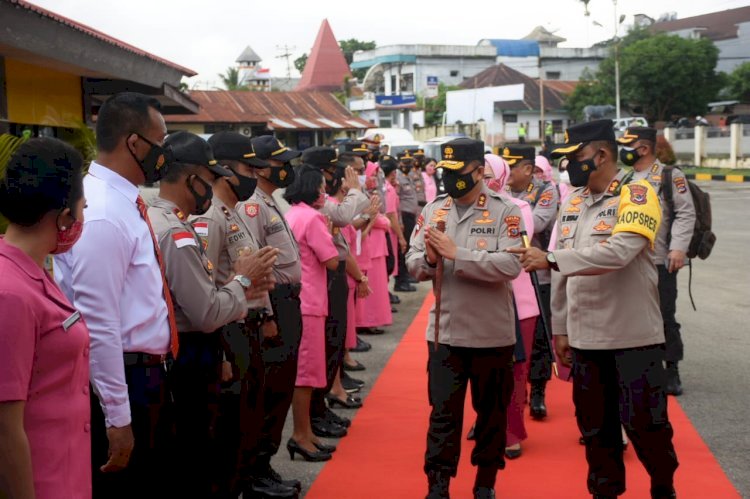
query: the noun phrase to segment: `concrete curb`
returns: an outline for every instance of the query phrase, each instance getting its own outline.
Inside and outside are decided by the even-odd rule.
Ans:
[[[687,174],[686,172],[685,176],[689,179],[701,181],[723,181],[737,183],[750,182],[750,176],[746,175],[731,174],[723,175],[717,175],[705,173]]]

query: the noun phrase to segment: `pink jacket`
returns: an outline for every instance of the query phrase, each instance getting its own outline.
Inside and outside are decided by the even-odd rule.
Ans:
[[[510,169],[506,162],[499,156],[488,153],[485,157],[485,165],[493,170],[495,178],[486,182],[489,187],[510,200],[520,208],[522,215],[525,229],[528,234],[533,235],[534,231],[533,224],[533,213],[529,203],[520,199],[516,199],[506,194],[505,186],[509,175]],[[529,274],[522,271],[512,283],[518,314],[519,321],[539,315],[539,310],[534,289]]]
[[[421,173],[423,179],[424,189],[426,200],[428,203],[433,201],[437,195],[437,187],[434,175],[430,175],[425,172]]]

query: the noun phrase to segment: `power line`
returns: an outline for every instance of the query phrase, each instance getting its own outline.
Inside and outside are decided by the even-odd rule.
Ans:
[[[287,69],[287,80],[291,79],[291,64],[292,50],[297,48],[294,46],[290,46],[286,45],[281,46],[277,45],[276,48],[278,50],[282,50],[283,53],[275,57],[281,59],[286,59]]]

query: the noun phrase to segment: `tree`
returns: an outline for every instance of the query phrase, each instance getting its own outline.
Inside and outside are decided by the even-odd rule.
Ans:
[[[448,86],[442,83],[438,83],[438,93],[437,97],[430,99],[419,98],[419,107],[423,108],[425,112],[425,125],[428,126],[440,125],[442,123],[443,115],[446,111],[446,95],[448,91],[457,90],[461,87],[455,86]]]
[[[300,75],[303,72],[307,62],[308,58],[308,54],[304,52],[301,56],[294,60],[294,64],[295,68],[299,71]]]
[[[225,74],[220,74],[218,75],[222,81],[226,89],[231,91],[234,90],[247,90],[247,87],[240,85],[239,76],[239,69],[234,67],[228,67]]]
[[[376,48],[376,41],[361,41],[353,38],[351,39],[339,41],[339,44],[346,60],[347,64],[351,65],[353,61],[353,54],[360,50],[372,50]],[[354,77],[361,81],[364,77],[367,70],[363,68],[352,71]]]
[[[733,72],[728,75],[727,80],[727,85],[725,91],[727,98],[740,101],[744,103],[750,102],[750,62],[746,62],[736,67]]]
[[[611,93],[588,69],[585,69],[578,84],[572,93],[567,97],[565,105],[571,117],[577,121],[582,121],[584,118],[583,108],[588,105],[602,105],[610,102],[614,102],[614,88]]]

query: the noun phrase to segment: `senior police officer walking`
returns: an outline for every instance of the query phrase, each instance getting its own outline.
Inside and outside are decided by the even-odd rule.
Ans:
[[[298,352],[301,338],[302,320],[300,299],[301,281],[301,267],[297,242],[279,207],[271,195],[278,189],[287,187],[294,179],[294,171],[289,162],[301,153],[285,146],[273,136],[266,135],[252,138],[252,146],[257,158],[268,163],[267,167],[255,167],[257,187],[250,199],[237,205],[236,211],[261,246],[271,246],[278,249],[279,253],[273,269],[276,285],[269,293],[279,335],[273,338],[265,338],[262,347],[265,372],[264,421],[258,446],[257,469],[266,471],[266,477],[288,486],[297,486],[296,480],[284,480],[270,465],[271,458],[278,452],[283,428],[291,403],[296,379]]]
[[[503,251],[520,243],[521,215],[519,208],[485,186],[483,181],[484,161],[484,143],[470,139],[456,139],[441,146],[443,160],[437,166],[443,169],[443,181],[448,194],[439,196],[422,210],[411,238],[411,248],[407,256],[408,269],[420,280],[432,280],[442,293],[440,313],[436,318],[436,307],[431,310],[427,331],[428,363],[428,389],[431,411],[424,468],[429,482],[428,499],[448,498],[449,479],[457,473],[466,388],[470,381],[473,407],[477,412],[474,449],[471,456],[471,463],[478,467],[473,491],[475,498],[495,498],[494,488],[497,471],[503,468],[506,433],[506,410],[513,388],[512,359],[515,341],[515,318],[511,282],[521,270],[518,258]],[[444,259],[444,276],[436,275],[439,259]],[[439,323],[439,338],[435,332]]]
[[[565,365],[572,364],[573,397],[578,425],[586,444],[586,458],[589,466],[588,488],[595,498],[613,498],[625,492],[625,473],[620,425],[624,427],[651,479],[651,497],[674,498],[673,477],[678,464],[672,441],[673,431],[667,416],[667,400],[664,391],[664,335],[658,302],[656,269],[651,257],[661,218],[657,194],[645,180],[628,184],[630,175],[617,170],[617,150],[612,120],[598,120],[570,127],[566,133],[566,145],[553,150],[554,154],[566,154],[571,183],[575,187],[561,208],[557,249],[551,252],[536,248],[510,250],[522,254],[521,262],[526,271],[552,268],[552,324],[558,356]]]
[[[618,141],[622,145],[620,158],[625,165],[634,167],[634,180],[646,179],[659,195],[662,211],[662,222],[657,238],[653,258],[658,270],[660,307],[663,321],[666,349],[665,353],[667,380],[665,391],[669,394],[678,396],[682,394],[682,387],[677,364],[683,359],[684,347],[680,331],[680,324],[676,321],[677,273],[685,264],[686,256],[693,232],[696,216],[694,204],[684,173],[677,168],[667,168],[655,157],[656,129],[648,127],[629,127]]]
[[[533,175],[535,156],[534,146],[520,145],[507,145],[502,151],[502,156],[511,168],[507,184],[513,197],[528,202],[533,210],[534,222],[534,232],[531,243],[534,247],[547,249],[559,206],[559,194],[554,184],[537,179]],[[529,371],[529,381],[531,385],[531,391],[529,403],[531,417],[538,420],[544,419],[547,415],[545,400],[545,387],[551,376],[551,358],[547,348],[549,339],[545,338],[545,332],[542,321],[538,320],[531,354],[531,363]],[[539,277],[542,312],[550,324],[550,274],[548,270],[536,272]]]
[[[213,157],[210,146],[198,136],[187,132],[177,132],[167,137],[164,145],[172,151],[159,186],[159,195],[148,211],[164,262],[166,277],[174,304],[176,321],[180,342],[180,354],[175,361],[171,381],[176,407],[177,460],[182,474],[178,487],[182,496],[210,497],[211,489],[211,463],[212,429],[218,402],[217,384],[220,361],[219,334],[211,334],[226,324],[244,317],[247,313],[247,298],[251,296],[251,284],[262,290],[263,281],[269,277],[276,251],[268,249],[237,258],[232,278],[222,287],[216,287],[213,263],[207,257],[201,242],[187,218],[189,214],[204,214],[210,205],[212,196],[211,185],[217,176],[232,177],[231,171],[221,167]]]

